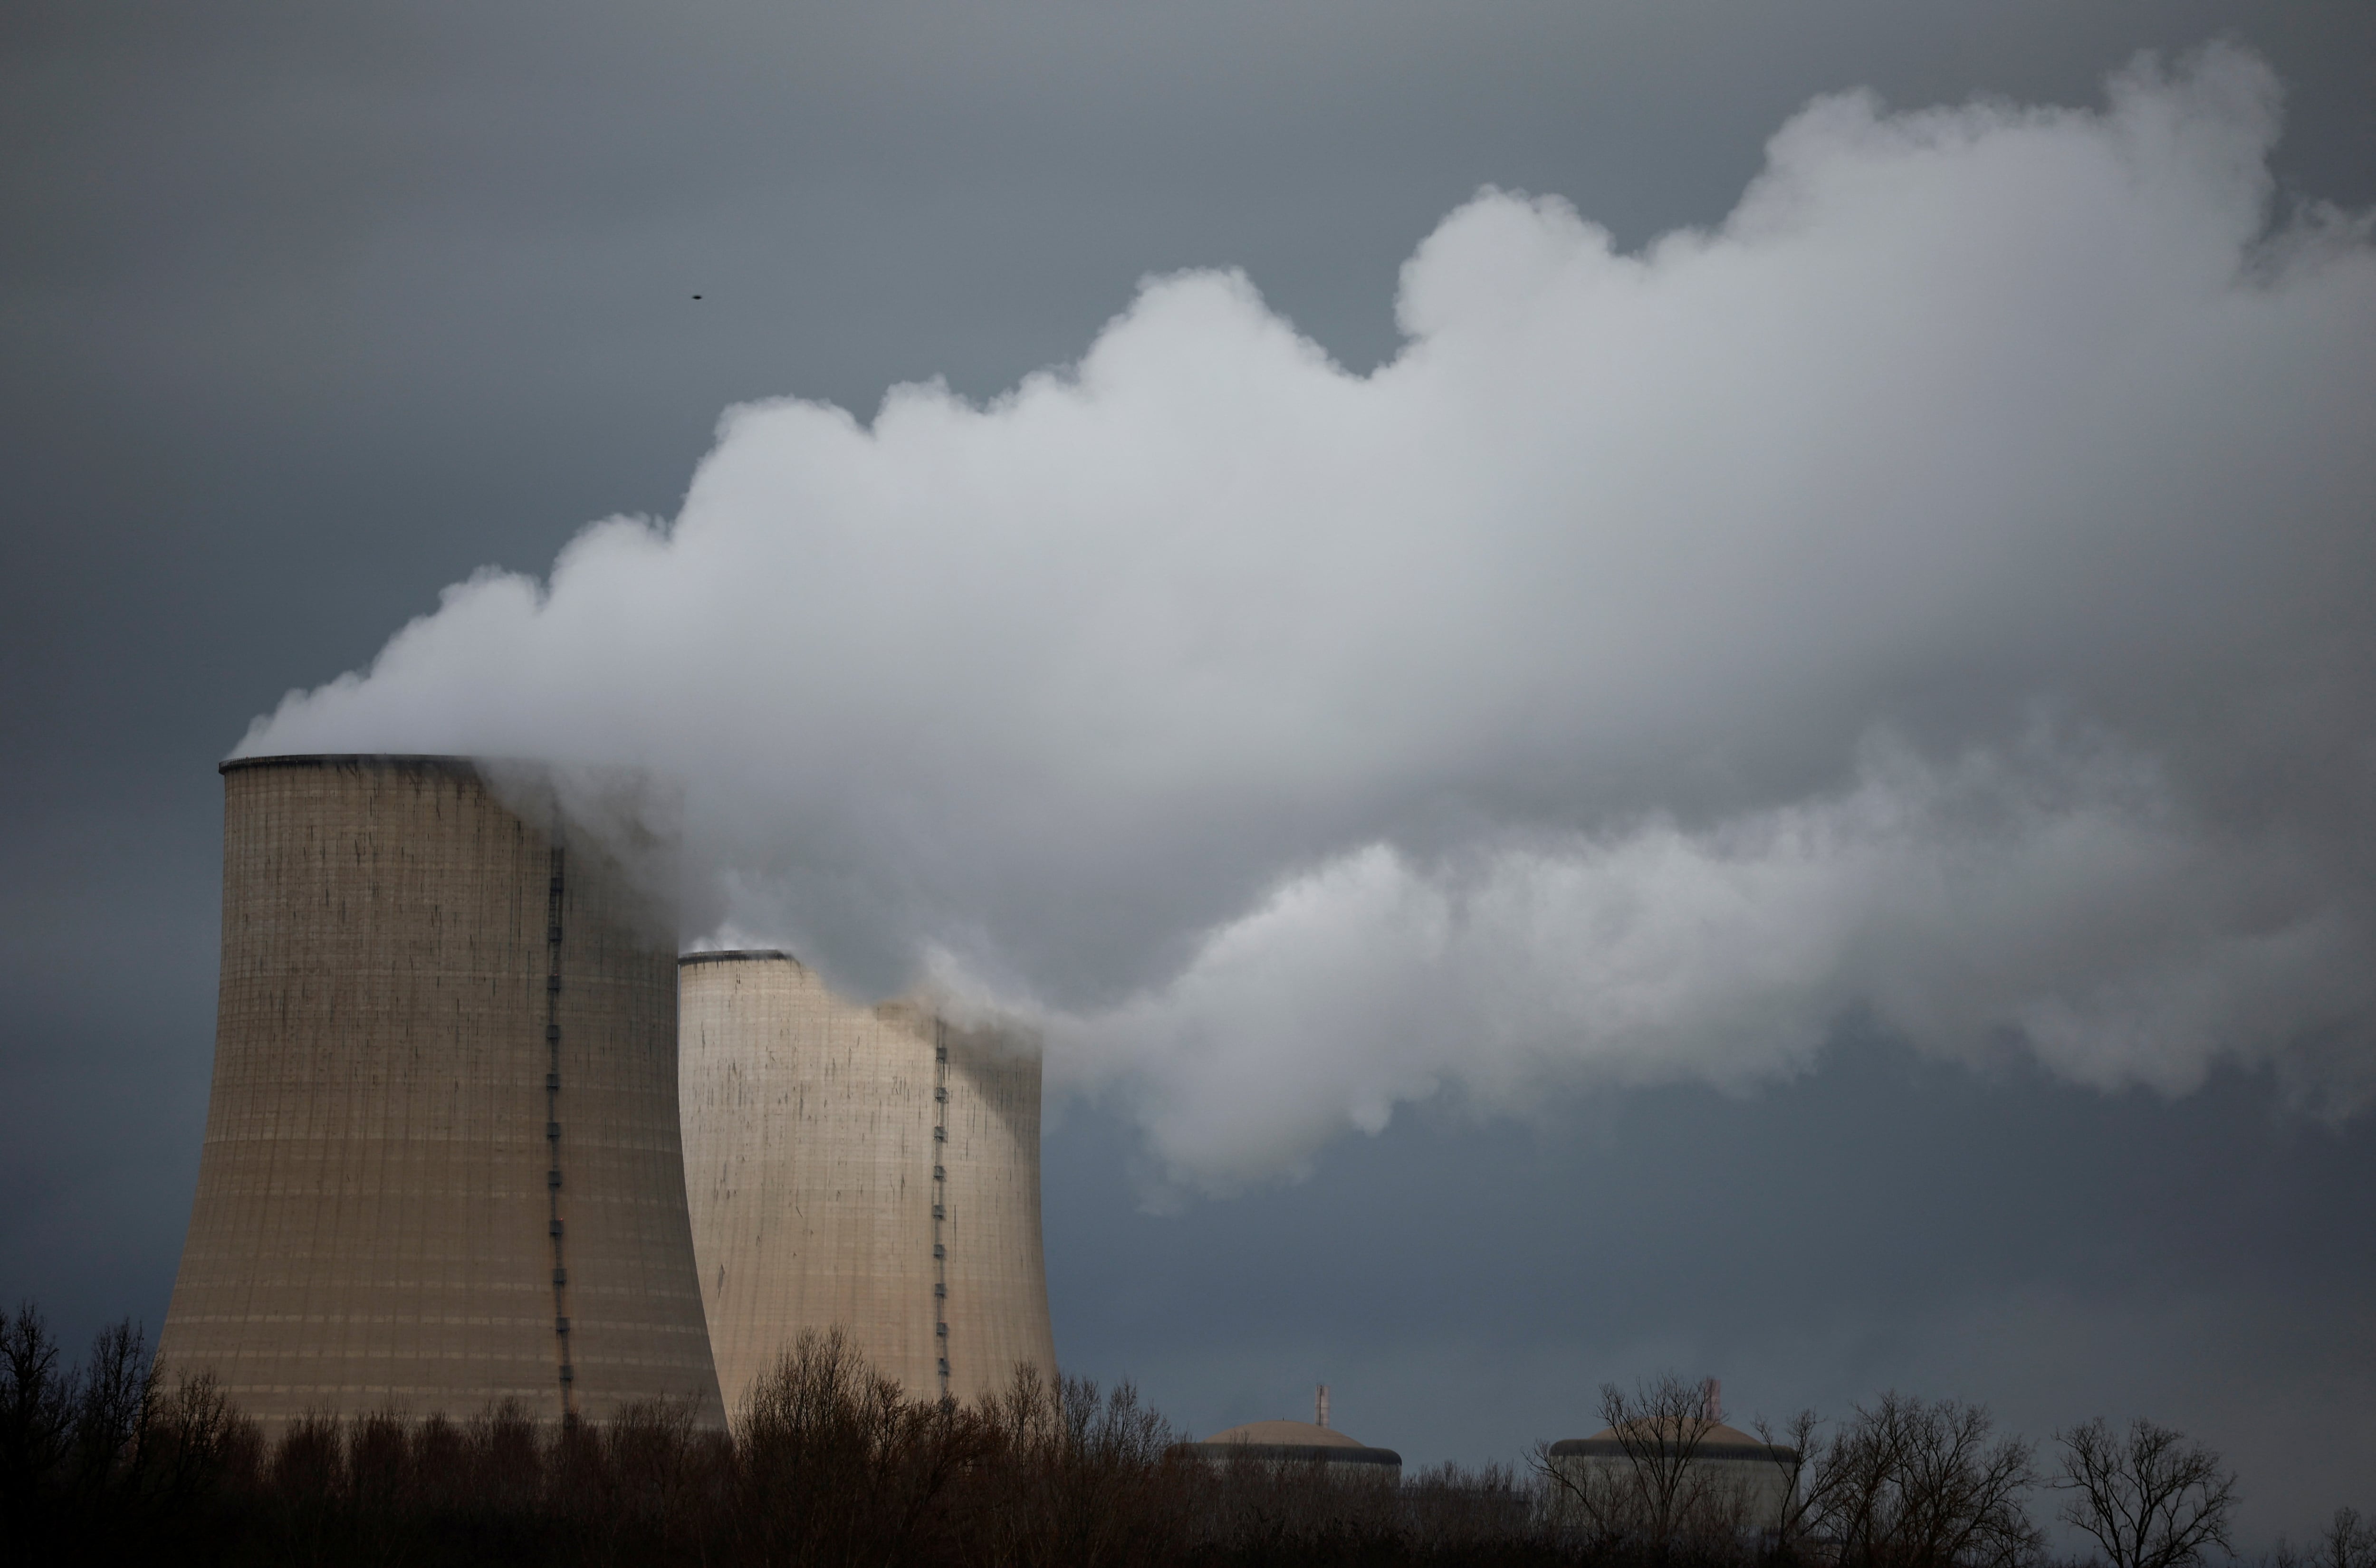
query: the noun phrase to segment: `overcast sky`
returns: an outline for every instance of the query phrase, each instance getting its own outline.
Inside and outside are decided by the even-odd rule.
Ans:
[[[115,1314],[161,1319],[195,1178],[211,1043],[221,826],[215,762],[233,749],[508,750],[694,767],[690,940],[778,940],[873,994],[926,979],[1034,1017],[1051,1041],[1046,1213],[1058,1346],[1069,1372],[1131,1377],[1190,1429],[1301,1412],[1325,1379],[1341,1426],[1416,1461],[1494,1459],[1589,1429],[1596,1384],[1663,1370],[1723,1377],[1733,1414],[1837,1411],[1888,1386],[1982,1401],[2023,1431],[2147,1413],[2206,1437],[2239,1464],[2254,1541],[2376,1499],[2376,628],[2361,606],[2376,565],[2376,17],[2334,5],[1626,5],[754,7],[17,6],[2,28],[0,734],[0,1293],[37,1298],[77,1337]]]

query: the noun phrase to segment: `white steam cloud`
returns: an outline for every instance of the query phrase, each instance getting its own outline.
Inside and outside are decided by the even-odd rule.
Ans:
[[[645,766],[681,776],[703,924],[790,945],[864,991],[932,980],[1040,1021],[1056,1083],[1126,1102],[1172,1179],[1213,1187],[1277,1170],[1450,1084],[1486,1110],[1520,1109],[1549,1086],[1694,1077],[1738,1087],[1802,1069],[1847,1015],[1957,1056],[2022,1049],[2079,1082],[2184,1092],[2222,1060],[2271,1069],[2305,1104],[2347,1113],[2376,1087],[2376,252],[2364,220],[2277,208],[2266,168],[2278,94],[2251,56],[2214,49],[2174,75],[2132,67],[2097,113],[1990,105],[1890,116],[1859,95],[1815,102],[1773,138],[1767,167],[1724,224],[1623,255],[1563,202],[1489,190],[1448,217],[1404,267],[1398,356],[1367,375],[1339,368],[1231,273],[1153,279],[1079,360],[978,407],[934,385],[895,388],[872,424],[792,399],[732,410],[672,524],[616,517],[584,530],[543,579],[482,571],[391,640],[369,671],[288,698],[240,751],[465,751]]]

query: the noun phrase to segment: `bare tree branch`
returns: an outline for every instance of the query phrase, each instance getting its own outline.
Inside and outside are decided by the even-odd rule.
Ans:
[[[2232,1552],[2228,1524],[2236,1503],[2235,1479],[2214,1451],[2149,1420],[2138,1418],[2124,1435],[2115,1435],[2100,1418],[2057,1436],[2065,1455],[2057,1486],[2072,1494],[2061,1517],[2093,1538],[2114,1568],[2186,1568],[2202,1561],[2210,1546]]]
[[[1824,1540],[1841,1568],[2015,1568],[2035,1559],[2044,1542],[2024,1504],[2036,1481],[2029,1445],[2014,1436],[1991,1441],[1992,1423],[1985,1409],[1950,1400],[1931,1403],[1890,1393],[1858,1409],[1840,1432],[1809,1463],[1802,1528]]]

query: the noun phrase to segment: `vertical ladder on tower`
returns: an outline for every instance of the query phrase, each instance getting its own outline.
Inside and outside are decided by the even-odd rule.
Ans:
[[[547,1107],[546,1134],[549,1154],[546,1180],[552,1265],[552,1281],[560,1402],[564,1428],[575,1424],[574,1366],[571,1359],[564,1229],[561,1202],[563,1180],[561,1152],[561,1032],[558,1009],[562,980],[563,913],[564,886],[564,851],[557,821],[552,829],[546,911],[547,969],[544,1035],[547,1051],[547,1070],[544,1082]]]

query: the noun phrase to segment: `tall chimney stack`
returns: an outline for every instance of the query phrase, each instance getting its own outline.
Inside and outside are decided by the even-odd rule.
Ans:
[[[1329,1392],[1326,1384],[1317,1385],[1315,1407],[1315,1425],[1325,1430],[1329,1424]]]
[[[1710,1376],[1703,1382],[1703,1419],[1711,1424],[1722,1422],[1723,1418],[1720,1385],[1720,1380]]]

